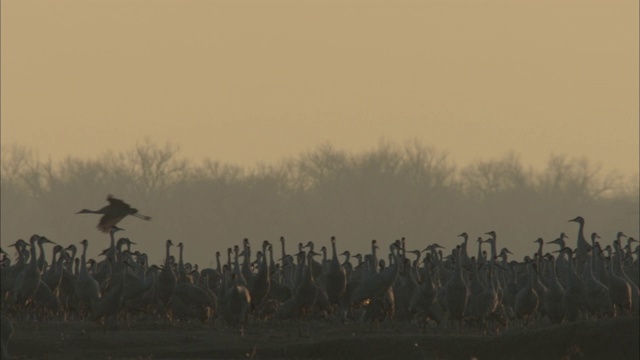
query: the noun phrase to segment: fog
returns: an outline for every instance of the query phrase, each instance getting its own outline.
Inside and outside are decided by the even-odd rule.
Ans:
[[[598,232],[604,244],[610,244],[618,230],[637,238],[639,229],[639,188],[637,175],[630,177],[603,172],[599,166],[586,160],[557,155],[551,156],[544,170],[535,170],[522,163],[514,152],[459,168],[447,158],[447,154],[417,141],[398,143],[381,142],[371,151],[347,152],[328,144],[274,163],[245,167],[208,160],[195,164],[182,157],[178,146],[145,141],[126,151],[105,153],[95,158],[70,157],[57,164],[41,158],[27,147],[2,147],[1,208],[1,246],[13,256],[8,246],[20,238],[27,239],[33,234],[39,234],[65,246],[89,239],[89,256],[95,257],[109,245],[109,236],[95,229],[101,215],[74,213],[85,208],[97,210],[106,205],[106,194],[112,194],[154,219],[148,222],[129,216],[118,224],[126,230],[117,234],[138,243],[132,248],[148,253],[151,263],[160,263],[164,256],[164,244],[167,239],[183,243],[185,262],[197,263],[202,268],[214,264],[215,252],[226,253],[226,249],[248,238],[256,251],[261,240],[271,240],[276,254],[280,254],[279,237],[285,236],[288,253],[294,252],[300,242],[314,241],[316,248],[330,245],[329,238],[336,235],[339,251],[368,252],[372,239],[377,239],[383,250],[394,240],[405,237],[409,249],[424,249],[428,244],[436,242],[445,247],[445,254],[462,241],[456,235],[467,231],[472,241],[491,230],[496,231],[498,248],[506,247],[513,252],[512,258],[519,260],[538,249],[533,241],[539,237],[551,242],[563,231],[570,236],[568,244],[575,246],[577,225],[567,221],[579,215],[585,217],[585,233]],[[476,254],[477,244],[470,240],[468,252]],[[545,251],[557,250],[557,246],[548,246]],[[52,249],[46,248],[48,258]]]

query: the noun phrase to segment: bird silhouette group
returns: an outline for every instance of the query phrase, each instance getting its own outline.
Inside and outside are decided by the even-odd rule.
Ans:
[[[598,233],[592,233],[588,242],[584,234],[585,219],[579,217],[569,220],[578,224],[575,248],[568,245],[570,238],[563,232],[547,243],[541,238],[532,241],[532,252],[521,261],[510,259],[511,252],[505,247],[499,248],[497,232],[491,231],[477,237],[477,255],[470,253],[468,233],[462,233],[447,240],[446,247],[436,243],[411,244],[405,237],[388,241],[386,253],[381,251],[380,241],[371,240],[370,252],[363,254],[340,251],[337,237],[330,237],[327,245],[318,250],[314,241],[299,242],[295,253],[287,253],[284,236],[279,239],[280,254],[274,255],[274,243],[263,240],[254,255],[249,238],[224,251],[215,251],[216,267],[204,268],[185,259],[186,243],[164,242],[164,262],[153,265],[144,250],[128,238],[115,236],[123,230],[115,225],[127,215],[149,219],[121,200],[108,196],[109,205],[97,211],[83,210],[78,213],[103,214],[97,229],[109,232],[110,244],[102,253],[103,259],[87,259],[87,249],[91,244],[86,240],[64,246],[39,235],[14,242],[15,258],[3,250],[2,268],[2,310],[7,316],[25,321],[37,320],[94,321],[114,327],[124,319],[155,322],[197,320],[206,323],[221,322],[226,326],[243,328],[256,322],[297,321],[302,337],[309,334],[308,324],[314,321],[328,321],[345,326],[350,323],[397,324],[414,324],[419,331],[442,328],[451,331],[497,334],[510,327],[526,327],[533,323],[554,324],[607,317],[637,316],[639,311],[638,268],[639,250],[635,240],[618,231],[606,244]],[[51,257],[45,256],[45,245],[53,245]]]

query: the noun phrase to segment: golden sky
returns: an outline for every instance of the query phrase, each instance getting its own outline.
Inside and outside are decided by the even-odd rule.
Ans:
[[[458,1],[334,1],[96,0],[2,0],[1,144],[24,144],[57,161],[66,156],[97,156],[109,150],[128,150],[145,138],[179,145],[183,156],[195,159],[208,158],[245,165],[280,160],[329,142],[344,150],[362,151],[373,148],[382,139],[395,142],[415,139],[449,153],[452,160],[461,165],[480,159],[498,158],[513,149],[528,164],[541,167],[552,153],[586,157],[609,168],[628,173],[638,173],[639,75],[638,1],[570,1],[566,0]]]

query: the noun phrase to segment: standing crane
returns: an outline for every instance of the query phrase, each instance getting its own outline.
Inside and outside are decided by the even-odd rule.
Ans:
[[[121,200],[116,198],[112,195],[108,195],[107,200],[110,204],[98,210],[94,210],[84,209],[77,212],[77,214],[91,213],[92,214],[103,214],[98,224],[97,228],[104,233],[109,233],[112,227],[113,227],[126,216],[130,215],[147,221],[151,220],[151,217],[139,214],[137,209],[133,208],[128,204]]]

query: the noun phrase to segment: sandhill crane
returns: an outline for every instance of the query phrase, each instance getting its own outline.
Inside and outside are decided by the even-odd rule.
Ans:
[[[259,267],[257,274],[252,279],[249,284],[249,289],[252,301],[250,307],[254,310],[261,306],[269,293],[271,286],[271,280],[267,258],[266,253],[270,245],[269,241],[265,240],[262,245],[262,251],[258,257]]]
[[[311,263],[307,265],[311,267],[314,280],[319,277],[322,273],[323,269],[322,264],[314,259],[313,259]],[[308,241],[306,245],[303,246],[303,248],[307,248],[310,250],[307,252],[315,254],[316,255],[320,255],[319,253],[315,253],[314,248],[315,247],[313,241]]]
[[[563,305],[564,289],[558,280],[555,258],[553,255],[549,254],[547,256],[551,265],[551,269],[549,277],[549,285],[548,290],[544,296],[544,301],[546,309],[546,313],[552,324],[559,324],[564,320],[565,314]]]
[[[609,315],[613,314],[613,305],[611,301],[608,288],[595,278],[593,273],[594,261],[594,256],[592,251],[589,251],[587,255],[587,263],[585,266],[585,275],[584,279],[585,291],[585,295],[590,312],[598,317],[605,315]]]
[[[40,236],[37,241],[38,249],[40,252],[37,262],[39,271],[42,273],[48,265],[46,261],[44,247],[42,246],[46,243],[56,244],[54,242],[50,240],[43,236]]]
[[[462,264],[465,266],[471,266],[470,262],[470,258],[468,254],[468,241],[469,235],[465,232],[462,233],[457,236],[463,238],[463,242],[461,245],[461,250]],[[433,257],[436,254],[432,254]],[[436,245],[438,244],[434,244],[432,245]],[[431,250],[434,251],[436,250]]]
[[[312,265],[311,265],[313,256],[317,254],[311,251],[306,254],[303,250],[299,255],[300,262],[303,266],[303,273],[299,284],[294,291],[294,299],[297,307],[300,311],[303,318],[310,314],[317,297],[317,287],[314,279]]]
[[[580,270],[586,261],[587,252],[590,247],[589,243],[586,240],[584,234],[584,226],[585,222],[582,216],[578,216],[575,218],[568,221],[571,222],[575,222],[579,224],[577,239],[576,255],[578,262]]]
[[[613,258],[613,269],[615,274],[622,279],[629,285],[631,293],[631,309],[638,314],[640,305],[639,300],[640,292],[637,285],[631,281],[631,280],[626,274],[622,265],[622,259],[624,255],[620,243],[620,239],[625,236],[622,232],[618,232],[617,239],[613,241],[613,246],[615,250],[615,255]]]
[[[182,311],[184,315],[188,315],[198,317],[202,322],[206,322],[209,318],[212,311],[216,309],[216,302],[215,295],[208,293],[205,289],[188,282],[181,282],[176,285],[176,288],[171,298],[171,305],[173,309],[173,313],[177,313],[181,315],[179,311],[174,310],[182,305]]]
[[[343,295],[346,289],[347,279],[345,268],[340,265],[338,258],[336,244],[336,240],[334,236],[331,237],[332,256],[329,267],[329,271],[327,275],[326,286],[328,299],[331,304],[340,304]]]
[[[241,255],[239,250],[239,246],[235,245],[232,250],[234,257],[233,268],[233,272],[236,276],[235,280],[238,284],[246,287],[248,283],[245,277],[244,276],[239,264],[239,256]]]
[[[577,274],[572,264],[573,251],[567,247],[560,250],[568,255],[568,267],[565,269],[567,282],[563,299],[563,305],[565,312],[565,319],[568,321],[576,321],[580,312],[586,305],[584,286],[581,278]]]
[[[617,313],[627,313],[632,308],[631,287],[626,281],[614,272],[614,259],[609,257],[609,267],[608,265],[609,273],[609,294],[613,304],[617,309]]]
[[[499,302],[498,294],[495,287],[493,279],[494,273],[494,265],[492,261],[489,265],[488,272],[487,286],[481,293],[477,295],[476,304],[477,313],[476,314],[480,321],[485,327],[485,333],[489,330],[487,322],[488,319],[494,312],[498,308]]]
[[[444,285],[445,299],[446,306],[452,323],[457,320],[462,330],[463,316],[469,300],[470,292],[468,287],[463,277],[462,270],[460,245],[456,248],[455,261],[455,269],[446,284]]]
[[[567,269],[570,264],[565,256],[565,252],[561,250],[566,247],[565,239],[569,238],[563,231],[559,236],[559,237],[548,243],[551,244],[555,244],[560,247],[558,256],[556,260],[556,266],[558,273],[558,278],[562,285],[567,285],[567,280],[566,276],[567,272]]]
[[[83,310],[89,312],[93,311],[97,300],[101,298],[100,286],[87,270],[86,263],[87,263],[86,256],[88,245],[88,241],[85,239],[81,241],[82,249],[82,253],[80,263],[80,267],[74,293]]]
[[[39,314],[42,319],[53,318],[57,314],[59,314],[60,308],[60,302],[58,298],[45,282],[41,281],[36,292],[33,297],[33,302],[36,314]]]
[[[157,285],[158,296],[166,308],[172,295],[175,290],[177,282],[176,274],[174,272],[172,268],[171,258],[170,253],[170,247],[173,246],[173,242],[169,239],[167,240],[165,245],[166,249],[166,255],[164,265],[158,277],[156,287]]]
[[[106,290],[104,295],[99,299],[95,301],[91,315],[91,320],[96,321],[101,319],[105,319],[105,327],[109,323],[113,329],[117,329],[118,313],[122,307],[124,290],[126,283],[126,275],[127,271],[122,271],[116,276],[120,279],[112,279],[111,286]],[[125,267],[130,266],[128,260],[124,260],[123,263]]]
[[[425,315],[425,317],[435,318],[436,321],[440,321],[432,312],[432,306],[434,305],[438,290],[437,289],[432,278],[431,271],[429,268],[430,264],[431,254],[427,254],[424,261],[424,269],[422,283],[414,289],[409,305],[410,312],[419,312]],[[423,331],[426,324],[426,320],[423,324]]]
[[[52,263],[50,267],[42,275],[42,279],[52,291],[55,291],[59,285],[61,281],[62,275],[62,269],[65,258],[63,252],[63,247],[59,245],[55,245],[53,249]],[[58,254],[60,255],[58,259]]]
[[[536,252],[535,259],[532,265],[534,268],[533,286],[539,298],[539,303],[537,311],[542,316],[546,315],[546,305],[544,301],[546,294],[548,290],[547,286],[542,283],[540,279],[541,278],[542,266],[541,260]],[[539,240],[542,241],[542,239]]]
[[[38,235],[33,235],[30,239],[30,258],[29,263],[18,275],[15,288],[14,299],[18,305],[23,305],[33,297],[36,292],[39,285],[40,285],[41,275],[38,267],[36,255],[36,245],[40,238]]]
[[[529,276],[528,284],[519,291],[516,296],[514,310],[515,308],[515,313],[518,318],[523,319],[525,325],[532,319],[539,305],[539,297],[534,288],[534,279],[535,277],[533,265],[531,261],[527,259]]]
[[[28,244],[24,240],[20,239],[10,246],[15,247],[18,255],[18,259],[16,263],[8,267],[4,267],[0,268],[1,274],[0,284],[1,290],[2,296],[7,292],[14,290],[18,276],[24,269],[27,265],[27,259],[26,257],[28,252],[25,251]]]
[[[231,273],[231,285],[225,288],[224,299],[224,316],[225,322],[231,325],[245,324],[248,312],[250,311],[251,297],[249,290],[243,285],[238,282],[237,273]],[[229,276],[229,273],[225,274],[225,278]]]
[[[147,221],[151,220],[151,217],[139,214],[137,209],[133,208],[128,204],[121,200],[116,198],[112,195],[108,195],[107,200],[110,204],[98,210],[83,209],[77,212],[77,214],[91,213],[92,214],[103,214],[96,228],[105,233],[109,232],[111,228],[128,215],[130,215]]]
[[[393,285],[397,278],[400,270],[400,261],[395,261],[391,266],[387,267],[382,271],[371,274],[362,280],[361,285],[352,293],[351,301],[355,303],[359,303],[385,294],[389,287]],[[390,246],[391,253],[399,260],[399,256],[395,253],[399,248],[394,242]]]
[[[378,265],[377,249],[379,248],[377,245],[377,239],[376,241],[375,239],[371,241],[371,250],[372,248],[371,255],[371,259],[370,257],[371,262],[369,265],[368,273],[370,274],[373,273],[378,272],[377,263]]]
[[[241,269],[242,275],[245,281],[246,281],[245,286],[247,286],[252,280],[255,275],[252,269],[251,264],[251,249],[248,238],[243,239],[243,251],[237,256],[243,256],[243,261]]]
[[[177,269],[177,282],[180,283],[193,283],[193,280],[189,274],[187,269],[185,266],[183,259],[184,244],[181,241],[177,246],[179,250],[178,262]]]

